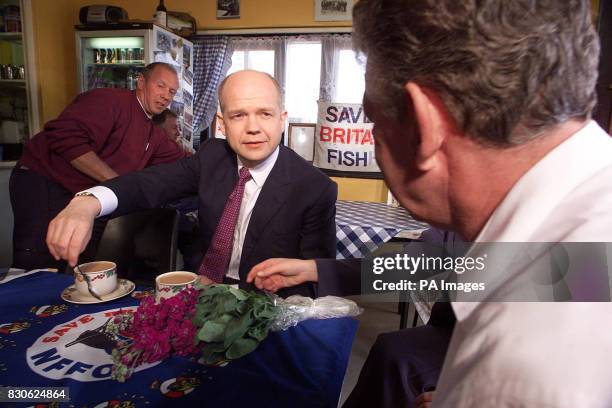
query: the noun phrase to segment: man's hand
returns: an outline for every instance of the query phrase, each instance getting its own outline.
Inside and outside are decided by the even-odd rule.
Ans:
[[[97,198],[89,196],[80,196],[72,199],[68,206],[61,211],[50,223],[47,231],[46,242],[51,253],[56,260],[64,259],[67,260],[70,266],[76,265],[80,253],[84,251],[91,237],[93,222],[96,216],[100,213],[101,207]]]
[[[281,258],[272,258],[254,266],[249,273],[247,277],[247,282],[254,282],[255,286],[261,289],[274,292],[282,288],[297,285],[307,281],[318,282],[318,276],[316,264],[314,260],[287,259]]]
[[[215,284],[215,282],[209,278],[203,275],[200,275],[199,278],[201,284],[204,285],[208,285]]]
[[[433,399],[434,393],[434,391],[429,391],[423,393],[416,398],[415,403],[415,408],[430,408]]]

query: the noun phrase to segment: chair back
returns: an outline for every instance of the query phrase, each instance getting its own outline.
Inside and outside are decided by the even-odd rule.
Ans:
[[[110,220],[107,224],[99,244],[95,259],[116,262],[119,276],[132,280],[138,283],[152,283],[157,275],[176,269],[178,226],[178,210],[162,208],[146,210],[121,216]]]

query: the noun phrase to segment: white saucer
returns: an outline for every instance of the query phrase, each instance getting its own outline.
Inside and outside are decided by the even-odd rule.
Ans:
[[[65,301],[77,304],[92,304],[101,303],[117,299],[130,294],[135,288],[135,284],[129,280],[125,279],[119,279],[117,288],[111,293],[101,296],[102,300],[97,299],[89,295],[84,295],[77,291],[74,283],[62,291],[61,298]]]

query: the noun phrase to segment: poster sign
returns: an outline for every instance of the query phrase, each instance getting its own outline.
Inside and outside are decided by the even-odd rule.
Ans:
[[[374,141],[372,133],[373,124],[365,115],[361,104],[348,104],[319,101],[318,117],[315,135],[315,152],[313,165],[320,168],[337,171],[365,173],[378,173],[380,170],[375,160],[374,151]]]

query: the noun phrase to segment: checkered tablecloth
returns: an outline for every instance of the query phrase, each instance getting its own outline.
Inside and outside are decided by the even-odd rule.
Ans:
[[[413,230],[420,230],[428,228],[427,224],[414,220],[405,209],[392,207],[382,203],[351,201],[337,201],[336,206],[337,210],[336,217],[337,259],[356,258],[363,257],[402,231]]]

